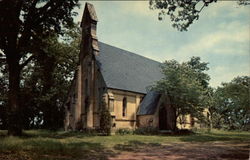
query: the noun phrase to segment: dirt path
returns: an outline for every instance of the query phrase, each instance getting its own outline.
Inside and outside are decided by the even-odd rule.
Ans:
[[[230,160],[234,159],[245,160],[249,160],[250,142],[208,142],[204,143],[198,142],[193,143],[189,142],[182,142],[178,143],[171,143],[162,145],[158,144],[151,144],[139,143],[115,146],[116,150],[120,150],[120,154],[118,154],[114,157],[110,157],[109,160],[188,160],[196,159],[204,160],[202,159],[217,160]]]
[[[81,154],[77,157],[73,157],[67,154],[63,154],[60,152],[57,154],[51,154],[51,151],[42,154],[39,152],[32,154],[28,150],[14,151],[10,151],[0,152],[0,160],[249,160],[250,146],[250,141],[246,142],[234,142],[230,141],[226,142],[218,141],[220,142],[180,142],[163,144],[157,143],[144,143],[140,141],[130,141],[125,144],[117,144],[113,147],[109,148],[96,148],[84,150],[80,150]],[[58,152],[57,150],[54,151]]]

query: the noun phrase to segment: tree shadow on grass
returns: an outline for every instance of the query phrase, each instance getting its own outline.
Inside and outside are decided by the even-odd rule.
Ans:
[[[73,142],[63,142],[60,140],[49,138],[29,138],[17,144],[10,144],[6,143],[0,146],[0,159],[23,160],[33,160],[37,159],[42,160],[79,160],[83,159],[85,160],[100,159],[105,160],[111,157],[113,157],[118,154],[98,143],[84,142],[71,141]]]
[[[45,157],[45,155],[50,155],[50,157],[59,157],[66,157],[63,159],[67,160],[76,159],[80,160],[81,159],[88,160],[99,159],[106,160],[110,157],[113,157],[118,154],[113,151],[104,147],[99,143],[79,142],[73,142],[71,143],[65,144],[62,146],[58,148],[53,148],[53,147],[50,149],[47,148],[40,157]]]
[[[23,131],[22,135],[18,137],[21,138],[33,138],[37,137],[50,138],[54,138],[61,139],[71,137],[82,136],[86,136],[86,134],[80,134],[80,132],[68,132],[58,131],[54,131],[38,129],[36,130],[27,130]],[[0,138],[3,138],[8,137],[7,132],[7,130],[0,130]]]
[[[99,134],[96,132],[88,132],[72,131],[58,131],[42,130],[28,130],[30,131],[25,131],[21,137],[26,138],[33,138],[37,137],[50,138],[58,139],[73,138],[80,138],[93,136],[97,136]]]

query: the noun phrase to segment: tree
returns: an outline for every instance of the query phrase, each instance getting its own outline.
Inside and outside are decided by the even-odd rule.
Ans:
[[[68,90],[71,84],[71,80],[73,79],[78,60],[79,49],[80,39],[80,31],[78,27],[74,27],[66,32],[63,37],[65,39],[62,41],[56,36],[48,37],[50,38],[44,40],[47,44],[43,48],[46,53],[42,54],[38,54],[36,58],[29,65],[24,68],[22,76],[23,78],[21,86],[21,94],[23,101],[20,102],[22,107],[24,111],[24,115],[22,119],[25,120],[24,126],[26,129],[33,128],[38,128],[55,129],[59,128],[63,126],[64,114],[64,108],[62,104],[66,98]]]
[[[206,88],[208,84],[209,76],[203,72],[208,70],[207,63],[201,63],[199,57],[192,57],[190,61],[181,63],[179,63],[175,60],[165,61],[162,66],[162,72],[164,76],[160,81],[156,82],[156,84],[152,86],[152,90],[158,91],[168,96],[176,114],[174,120],[176,125],[177,117],[182,115],[186,115],[190,114],[193,117],[195,117],[202,121],[203,117],[203,113],[205,106],[203,102],[205,95]]]
[[[250,77],[248,76],[241,76],[243,77],[238,77],[234,78],[231,82],[227,83],[222,83],[222,87],[218,87],[215,92],[213,97],[214,99],[214,107],[213,109],[215,114],[211,116],[213,117],[214,127],[218,128],[235,129],[245,129],[247,124],[250,122],[250,114],[249,110],[250,104],[250,98],[249,100],[250,95],[249,91],[250,85]]]
[[[170,16],[170,20],[173,22],[172,26],[178,30],[181,31],[187,31],[188,28],[194,21],[199,19],[199,15],[202,10],[206,7],[207,7],[212,3],[214,3],[218,1],[216,0],[150,0],[149,3],[151,9],[155,9],[160,10],[158,15],[158,19],[161,20],[164,18],[162,17],[166,15]],[[238,4],[241,5],[249,5],[250,3],[248,0],[238,0]]]
[[[204,73],[204,72],[209,70],[208,65],[208,63],[202,62],[201,61],[200,57],[191,57],[190,61],[187,62],[188,66],[194,71],[196,76],[196,80],[200,82],[200,83],[205,89],[209,88],[209,82],[210,78],[208,74]]]
[[[60,38],[55,34],[43,40],[43,45],[37,47],[41,47],[45,53],[36,54],[34,59],[30,61],[30,63],[26,65],[22,71],[21,76],[22,78],[20,88],[20,105],[22,108],[23,116],[22,114],[23,125],[22,123],[24,129],[32,129],[36,128],[57,129],[62,127],[64,118],[64,109],[62,105],[65,99],[69,87],[71,83],[70,80],[73,79],[74,73],[78,60],[80,40],[80,32],[79,24],[76,24],[75,27],[68,29]],[[0,80],[0,129],[6,129],[6,117],[8,81],[7,66],[3,60],[0,67],[1,71]]]
[[[6,129],[7,127],[7,116],[6,112],[7,98],[8,84],[8,80],[6,64],[4,62],[0,62],[0,129]]]
[[[53,33],[58,34],[62,34],[65,27],[73,26],[73,17],[75,14],[72,10],[76,5],[77,7],[78,0],[67,0],[63,1],[57,0],[32,0],[28,1],[14,0],[0,0],[0,48],[6,57],[8,68],[9,79],[8,106],[8,135],[22,135],[22,109],[20,105],[20,82],[22,69],[33,59],[35,54],[44,51],[39,46],[41,45],[43,39]]]

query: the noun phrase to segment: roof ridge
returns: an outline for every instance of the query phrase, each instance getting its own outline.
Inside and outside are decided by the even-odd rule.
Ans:
[[[162,64],[161,62],[157,61],[147,57],[140,55],[135,53],[121,48],[108,44],[104,42],[98,41],[98,43],[102,43],[111,47],[113,47],[127,52],[136,56],[138,56],[144,58],[148,60],[153,61],[157,63]]]

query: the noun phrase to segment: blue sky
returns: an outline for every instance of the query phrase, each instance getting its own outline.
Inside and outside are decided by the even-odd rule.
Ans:
[[[168,16],[162,21],[158,21],[158,12],[150,9],[147,1],[91,1],[95,8],[98,17],[97,32],[98,40],[103,42],[144,56],[161,62],[168,60],[174,59],[180,62],[187,61],[193,56],[199,56],[203,62],[209,62],[209,69],[208,73],[211,77],[210,84],[213,87],[217,87],[223,82],[230,82],[235,76],[250,75],[250,6],[238,6],[235,1],[220,1],[211,5],[203,10],[198,21],[194,22],[187,32],[180,32],[172,27]],[[76,10],[79,14],[75,19],[76,22],[81,21],[85,1],[81,1],[81,8]]]

